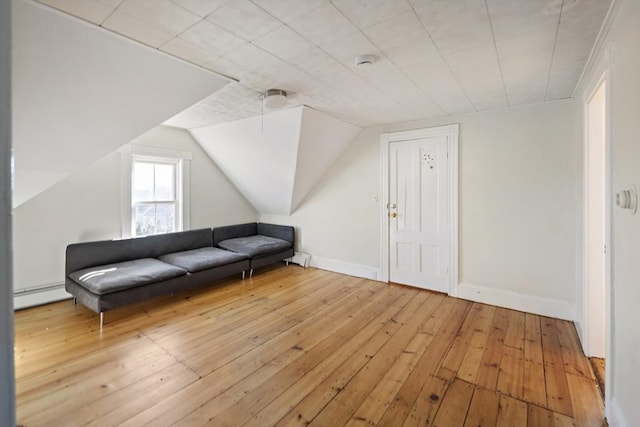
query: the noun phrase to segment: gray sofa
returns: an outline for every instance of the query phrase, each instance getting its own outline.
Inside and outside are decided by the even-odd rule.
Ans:
[[[282,260],[293,255],[293,227],[254,223],[256,232],[259,224],[266,235],[253,234],[253,239],[246,232],[234,234],[233,230],[246,230],[250,228],[250,224],[213,229],[209,228],[130,239],[89,242],[68,245],[66,251],[65,288],[74,298],[74,302],[79,301],[88,308],[100,314],[100,327],[104,322],[104,312],[129,304],[146,300],[157,296],[200,287],[222,278],[241,273],[244,279],[245,271]],[[213,245],[213,237],[219,229],[227,229],[217,234],[227,236],[230,244],[239,250],[229,250]]]
[[[288,259],[294,255],[294,248],[295,232],[294,227],[262,223],[248,223],[242,224],[213,228],[213,246],[244,255],[250,259],[250,277],[254,269]]]

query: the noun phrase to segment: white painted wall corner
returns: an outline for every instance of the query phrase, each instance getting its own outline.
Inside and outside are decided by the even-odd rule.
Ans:
[[[373,280],[380,281],[381,273],[379,268],[358,264],[328,258],[313,256],[312,254],[311,259],[310,266],[313,267],[338,273]]]
[[[627,423],[626,419],[622,411],[615,398],[613,398],[608,400],[606,405],[605,414],[607,422],[610,427],[628,427],[632,424]]]
[[[498,289],[470,284],[460,283],[457,288],[457,296],[460,298],[483,303],[530,313],[573,321],[575,317],[575,309],[573,305],[563,300],[553,299],[529,295]]]

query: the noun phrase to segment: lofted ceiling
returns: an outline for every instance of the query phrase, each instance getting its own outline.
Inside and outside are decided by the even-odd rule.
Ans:
[[[31,1],[14,0],[12,10],[12,131],[14,166],[13,206],[17,207],[74,173],[106,155],[227,84],[230,80],[151,49]]]
[[[571,97],[612,0],[100,0],[39,0],[46,4],[161,51],[238,80],[214,93],[165,122],[169,125],[191,129],[261,115],[260,94],[270,88],[279,88],[290,92],[289,106],[305,105],[361,127],[494,109],[554,100]],[[355,57],[362,54],[374,55],[377,59],[371,67],[355,67]]]

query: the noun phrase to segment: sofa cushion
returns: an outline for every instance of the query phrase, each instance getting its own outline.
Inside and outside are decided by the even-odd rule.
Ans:
[[[183,269],[156,259],[148,258],[141,259],[92,267],[73,272],[68,276],[74,281],[95,294],[102,295],[126,289],[145,285],[186,275],[187,271]]]
[[[179,267],[193,273],[199,271],[223,265],[229,264],[246,259],[246,255],[217,248],[209,247],[186,251],[173,253],[160,256],[159,259],[165,262]]]
[[[285,240],[261,235],[256,235],[252,236],[230,239],[218,242],[218,246],[231,251],[240,253],[252,257],[285,249],[290,248],[291,244]]]

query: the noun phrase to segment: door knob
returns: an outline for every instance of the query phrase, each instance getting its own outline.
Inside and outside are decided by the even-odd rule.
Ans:
[[[395,218],[397,217],[397,213],[395,212],[391,213],[390,212],[390,216],[391,218]]]

